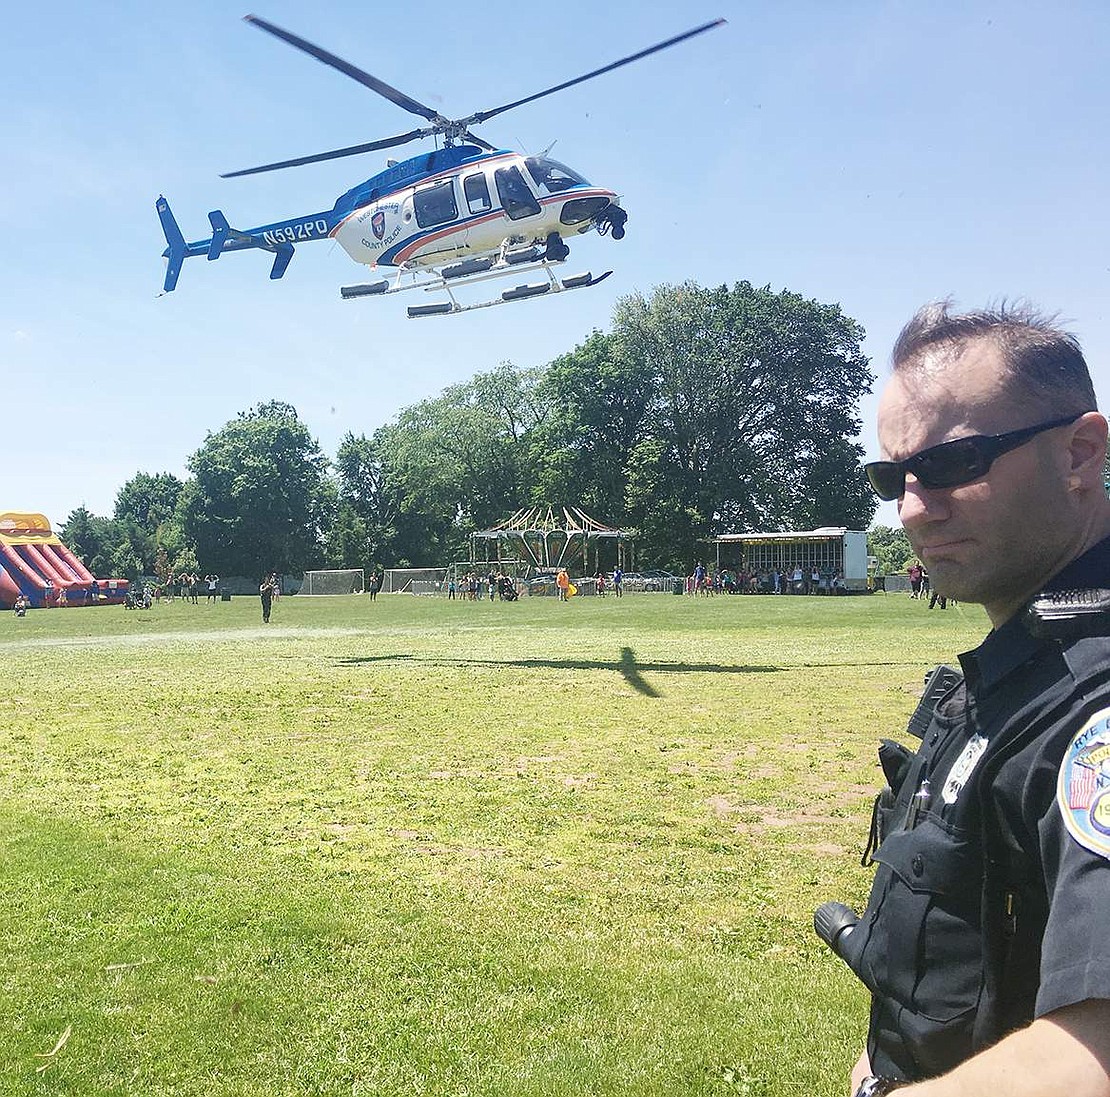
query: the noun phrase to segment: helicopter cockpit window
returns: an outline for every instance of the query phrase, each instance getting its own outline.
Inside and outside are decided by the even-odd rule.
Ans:
[[[477,214],[490,210],[492,206],[488,186],[484,174],[477,173],[464,177],[463,181],[465,197],[470,214]]]
[[[559,162],[540,156],[532,156],[525,159],[526,168],[537,186],[545,187],[549,193],[557,193],[578,185],[589,185],[583,177]]]
[[[540,207],[518,167],[512,166],[497,169],[495,173],[495,182],[503,208],[510,219],[515,220],[540,213]]]
[[[417,190],[414,195],[413,202],[417,223],[422,228],[427,228],[454,220],[458,214],[454,192],[453,181],[449,179],[442,182]]]

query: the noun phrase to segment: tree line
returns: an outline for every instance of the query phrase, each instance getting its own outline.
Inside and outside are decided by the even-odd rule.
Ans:
[[[211,434],[187,460],[188,478],[139,472],[119,490],[112,517],[97,517],[81,507],[67,518],[61,535],[98,575],[165,574],[199,570],[250,576],[320,567],[431,566],[469,557],[469,533],[490,527],[526,505],[575,504],[606,524],[635,531],[638,559],[682,571],[717,533],[843,526],[866,529],[876,507],[862,473],[859,404],[874,380],[862,350],[863,328],[835,306],[743,282],[711,289],[688,283],[624,297],[616,304],[611,325],[541,368],[521,369],[506,362],[406,409],[370,435],[348,433],[330,460],[291,405],[274,400],[243,412]]]

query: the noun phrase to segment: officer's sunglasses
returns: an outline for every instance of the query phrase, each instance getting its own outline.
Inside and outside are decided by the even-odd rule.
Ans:
[[[972,482],[986,475],[995,460],[1001,455],[1020,446],[1041,432],[1075,422],[1083,412],[995,436],[977,435],[960,438],[925,449],[902,461],[875,461],[864,466],[872,487],[881,500],[890,501],[901,498],[905,491],[906,473],[912,473],[923,487],[931,489],[952,488]]]

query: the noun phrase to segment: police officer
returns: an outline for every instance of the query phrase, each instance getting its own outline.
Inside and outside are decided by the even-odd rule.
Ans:
[[[1108,433],[1077,341],[1031,310],[1014,308],[957,315],[944,303],[923,308],[899,335],[879,409],[878,434],[883,460],[868,465],[868,476],[881,498],[895,501],[909,540],[941,595],[984,606],[993,629],[979,647],[933,676],[910,726],[922,739],[915,753],[888,741],[879,753],[889,784],[877,804],[871,846],[877,867],[868,907],[859,920],[818,912],[819,929],[873,994],[868,1040],[851,1080],[856,1094],[950,1095],[1107,1097],[1110,1085],[1110,613],[1103,613],[1098,589],[1110,588],[1110,504],[1103,481]]]

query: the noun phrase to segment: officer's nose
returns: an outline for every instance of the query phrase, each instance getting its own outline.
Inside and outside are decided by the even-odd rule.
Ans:
[[[905,529],[909,531],[948,517],[949,508],[946,491],[927,488],[911,473],[907,473],[905,481],[905,491],[898,501],[897,506],[899,517]]]

